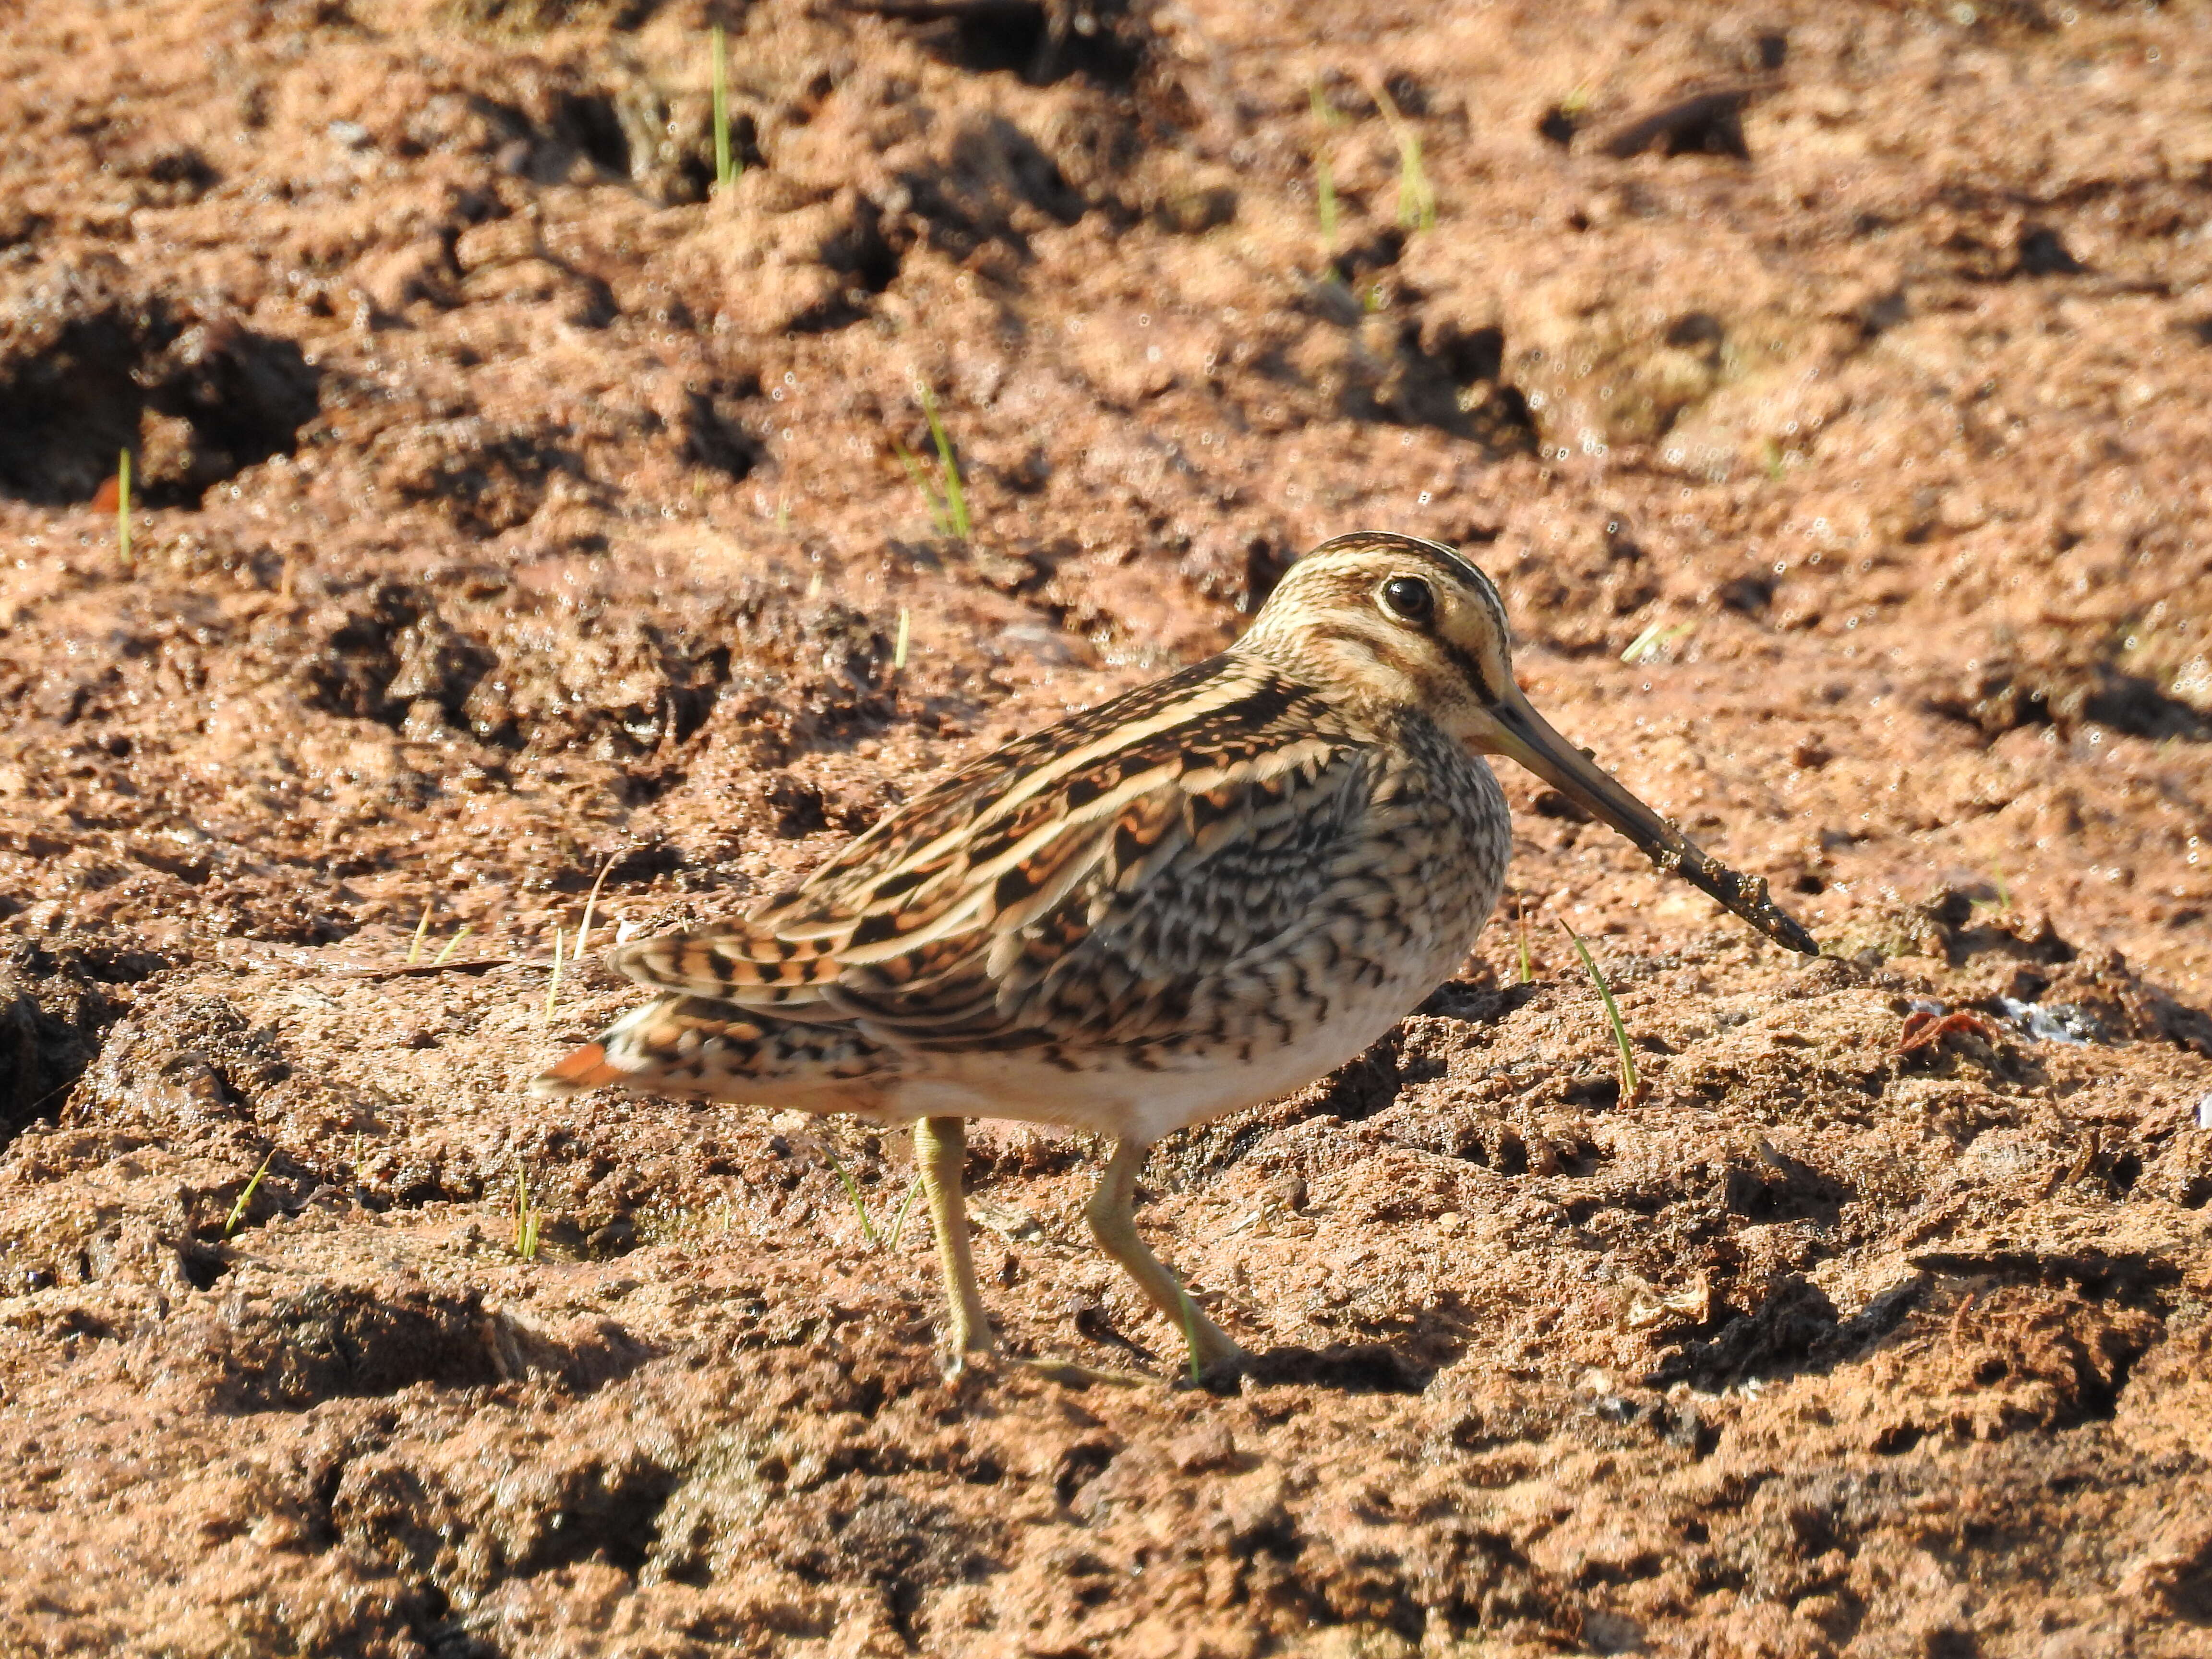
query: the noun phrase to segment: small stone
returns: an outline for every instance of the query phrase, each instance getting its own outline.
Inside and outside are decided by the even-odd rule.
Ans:
[[[1954,533],[1960,533],[1978,528],[1988,522],[1990,515],[1986,503],[1978,494],[1970,489],[1959,489],[1946,494],[1939,504],[1937,513],[1938,520],[1945,529]]]
[[[494,265],[507,264],[538,257],[540,251],[538,226],[527,219],[511,217],[474,226],[458,237],[453,250],[454,262],[463,272],[471,272]]]
[[[1172,1443],[1169,1448],[1169,1457],[1176,1468],[1186,1474],[1229,1471],[1237,1468],[1237,1451],[1229,1429],[1217,1422],[1208,1422]]]

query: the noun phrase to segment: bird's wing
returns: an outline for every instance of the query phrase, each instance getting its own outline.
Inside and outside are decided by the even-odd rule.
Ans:
[[[793,1021],[857,1024],[915,1047],[982,1049],[1030,1046],[1077,1034],[1110,1040],[1156,1027],[1245,955],[1293,927],[1324,892],[1332,860],[1371,788],[1371,745],[1317,695],[1266,664],[1231,653],[1129,693],[975,762],[860,837],[798,887],[740,922],[631,943],[610,954],[610,964],[649,988],[718,999]]]

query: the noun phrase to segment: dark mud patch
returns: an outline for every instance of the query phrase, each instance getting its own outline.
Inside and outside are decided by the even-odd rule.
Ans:
[[[320,374],[295,343],[256,331],[226,311],[199,314],[159,297],[134,301],[109,294],[97,281],[64,271],[0,302],[0,490],[23,501],[48,504],[88,502],[115,477],[120,453],[131,453],[139,497],[149,507],[196,506],[207,490],[270,457],[293,453],[301,428],[318,413]]]
[[[88,933],[10,940],[0,956],[0,1052],[6,1054],[5,1093],[0,1095],[0,1146],[35,1118],[58,1116],[63,1101],[97,1054],[106,1031],[131,1008],[137,988],[171,965],[170,958],[129,939]]]

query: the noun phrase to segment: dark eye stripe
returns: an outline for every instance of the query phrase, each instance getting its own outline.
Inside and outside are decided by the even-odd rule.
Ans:
[[[1495,703],[1498,697],[1477,657],[1448,641],[1442,641],[1443,648],[1449,659],[1485,703]]]

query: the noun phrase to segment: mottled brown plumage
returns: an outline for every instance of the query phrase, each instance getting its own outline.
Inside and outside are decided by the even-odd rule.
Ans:
[[[958,1207],[958,1135],[965,1116],[1008,1117],[1099,1131],[1121,1143],[1091,1212],[1101,1241],[1190,1334],[1197,1361],[1233,1365],[1239,1350],[1191,1304],[1134,1233],[1127,1201],[1145,1151],[1171,1129],[1296,1088],[1361,1051],[1459,964],[1501,890],[1510,839],[1506,803],[1480,753],[1506,753],[1532,767],[1769,934],[1802,950],[1811,943],[1751,882],[1717,866],[1550,731],[1513,684],[1503,607],[1486,578],[1447,548],[1404,537],[1366,532],[1327,543],[1295,565],[1237,647],[973,761],[858,839],[803,882],[737,923],[619,946],[609,963],[659,994],[538,1080],[549,1093],[605,1085],[926,1123],[919,1138],[955,1310],[955,1351],[988,1345]]]

